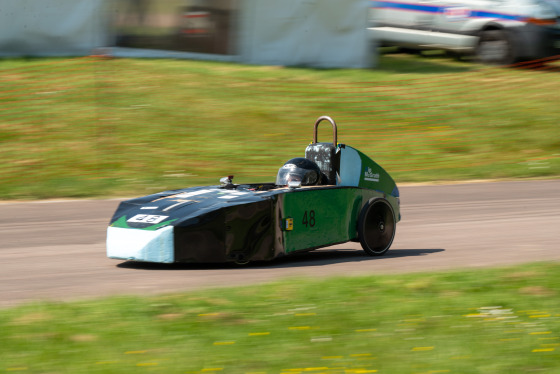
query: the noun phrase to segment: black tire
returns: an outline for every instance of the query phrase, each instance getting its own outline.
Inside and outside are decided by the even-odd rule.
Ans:
[[[388,201],[382,198],[374,198],[369,200],[363,208],[358,219],[358,237],[364,251],[371,256],[379,256],[385,254],[389,249],[394,239],[396,228],[396,223],[393,209]]]
[[[240,266],[244,266],[248,264],[249,264],[250,260],[244,254],[240,253],[241,254],[236,255],[234,261],[235,265]]]
[[[484,64],[495,65],[508,65],[513,63],[516,61],[516,57],[513,43],[510,34],[504,30],[486,30],[481,32],[476,50],[476,56],[478,61]]]

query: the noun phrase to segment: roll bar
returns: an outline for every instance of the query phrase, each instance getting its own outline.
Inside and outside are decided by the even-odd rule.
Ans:
[[[331,117],[327,116],[320,116],[316,121],[314,127],[314,132],[313,143],[317,143],[318,126],[320,122],[326,120],[330,122],[332,126],[333,130],[333,144],[335,148],[337,145],[337,126],[335,122]]]

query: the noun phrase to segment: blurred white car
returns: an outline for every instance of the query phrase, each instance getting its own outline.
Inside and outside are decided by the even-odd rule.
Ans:
[[[560,55],[560,0],[381,0],[371,2],[369,17],[371,24],[369,31],[374,39],[382,45],[399,46],[414,49],[441,49],[453,51],[460,54],[474,54],[482,63],[508,64],[521,60],[529,60]]]

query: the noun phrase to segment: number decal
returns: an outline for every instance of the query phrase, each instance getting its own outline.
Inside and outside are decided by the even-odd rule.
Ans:
[[[315,211],[313,210],[308,211],[310,212],[306,211],[305,210],[302,222],[302,223],[306,228],[309,227],[314,227],[316,223],[315,216]]]
[[[140,223],[158,224],[159,223],[165,220],[169,216],[156,215],[152,215],[138,214],[127,220],[127,222]]]

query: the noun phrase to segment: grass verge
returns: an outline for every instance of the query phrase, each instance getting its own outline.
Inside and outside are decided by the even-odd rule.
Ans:
[[[4,199],[143,195],[161,190],[216,183],[221,176],[234,174],[238,182],[272,182],[278,169],[287,159],[302,155],[306,145],[312,140],[312,125],[319,115],[331,115],[339,123],[339,141],[358,148],[384,166],[398,182],[478,179],[556,177],[560,176],[560,145],[557,134],[560,111],[555,95],[560,77],[557,63],[538,68],[510,68],[484,67],[437,56],[412,56],[389,54],[381,57],[379,67],[368,70],[337,69],[324,70],[241,65],[201,61],[97,58],[0,60],[0,183],[0,194]],[[319,141],[331,141],[331,129],[320,128]]]
[[[548,263],[504,268],[421,274],[335,278],[326,280],[294,279],[271,284],[151,297],[121,297],[85,302],[59,303],[37,303],[0,311],[0,371],[36,373],[128,373],[132,372],[179,373],[401,373],[560,373],[560,285],[557,277],[560,265]]]

